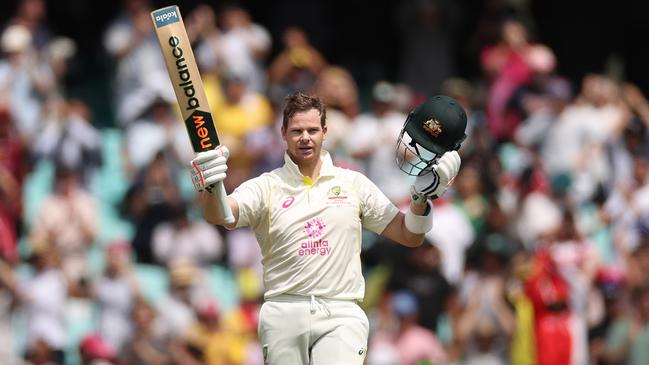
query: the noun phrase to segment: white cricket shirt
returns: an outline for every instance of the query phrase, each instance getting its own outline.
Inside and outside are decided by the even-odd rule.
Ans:
[[[297,166],[285,153],[285,166],[247,181],[238,187],[230,196],[237,201],[239,208],[237,227],[250,226],[254,231],[262,251],[264,272],[265,298],[286,294],[350,300],[362,300],[364,295],[364,280],[362,275],[360,257],[362,227],[380,234],[398,213],[398,208],[365,176],[357,172],[334,166],[328,152],[321,152],[322,165],[319,178],[314,181],[302,175]]]

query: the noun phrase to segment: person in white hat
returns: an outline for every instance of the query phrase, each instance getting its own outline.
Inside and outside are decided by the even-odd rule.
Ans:
[[[10,25],[5,29],[0,37],[0,49],[4,57],[0,60],[0,98],[8,100],[12,114],[16,121],[16,125],[23,139],[27,141],[31,140],[41,126],[40,119],[43,101],[45,97],[54,87],[53,76],[49,68],[39,63],[38,57],[32,45],[32,36],[28,29],[21,25]]]

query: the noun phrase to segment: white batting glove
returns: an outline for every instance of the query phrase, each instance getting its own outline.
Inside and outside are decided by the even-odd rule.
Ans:
[[[421,175],[417,176],[414,184],[411,188],[411,196],[413,201],[418,204],[425,204],[427,198],[436,199],[442,196],[450,185],[457,174],[461,164],[461,160],[459,154],[455,151],[449,151],[442,155],[442,156],[436,164],[423,170]]]
[[[215,184],[224,180],[226,176],[227,167],[226,163],[229,156],[229,149],[225,146],[220,146],[213,150],[198,153],[196,157],[191,162],[191,167],[192,181],[196,190],[199,192],[206,191],[204,190],[211,191],[211,187]]]

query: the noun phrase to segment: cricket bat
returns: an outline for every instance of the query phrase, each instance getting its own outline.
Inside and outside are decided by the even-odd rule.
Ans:
[[[198,153],[216,148],[220,144],[210,108],[207,101],[204,88],[180,12],[178,6],[169,6],[150,12],[156,33],[181,112],[194,152]],[[219,181],[211,192],[216,194],[223,213],[225,223],[230,224],[235,222],[228,202],[223,183]]]

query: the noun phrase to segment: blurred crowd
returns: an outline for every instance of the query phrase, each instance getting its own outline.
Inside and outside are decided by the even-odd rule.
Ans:
[[[449,193],[434,202],[434,227],[421,247],[409,249],[366,232],[362,245],[367,297],[362,304],[372,324],[366,365],[464,364],[469,365],[524,365],[649,364],[649,102],[638,86],[603,73],[572,81],[557,73],[559,62],[550,48],[533,40],[525,24],[514,17],[499,17],[497,37],[480,45],[481,78],[469,80],[453,73],[444,35],[438,32],[435,1],[407,2],[404,13],[421,14],[400,26],[408,29],[412,63],[403,69],[403,80],[374,80],[371,85],[359,86],[351,72],[328,61],[300,27],[288,27],[277,40],[240,5],[199,5],[183,13],[221,140],[231,150],[226,188],[230,192],[243,181],[281,165],[284,151],[279,130],[283,97],[297,90],[317,93],[327,104],[328,133],[325,145],[336,165],[364,172],[397,206],[408,206],[411,178],[399,172],[394,162],[395,143],[408,112],[434,91],[454,97],[465,107],[469,118],[468,137],[461,148],[462,168]],[[78,51],[74,40],[57,35],[48,27],[44,0],[20,0],[16,13],[3,25],[0,36],[0,364],[162,365],[166,364],[263,365],[262,350],[256,337],[258,309],[263,299],[260,254],[254,234],[248,230],[226,231],[203,222],[197,210],[187,168],[193,154],[182,123],[149,15],[153,5],[145,0],[126,0],[104,33],[103,46],[112,64],[111,84],[114,126],[97,128],[95,112],[81,96],[70,97],[64,79]],[[43,175],[47,190],[40,197],[31,187]],[[117,145],[108,146],[108,136],[116,136]],[[51,166],[51,174],[41,174],[43,166]]]

